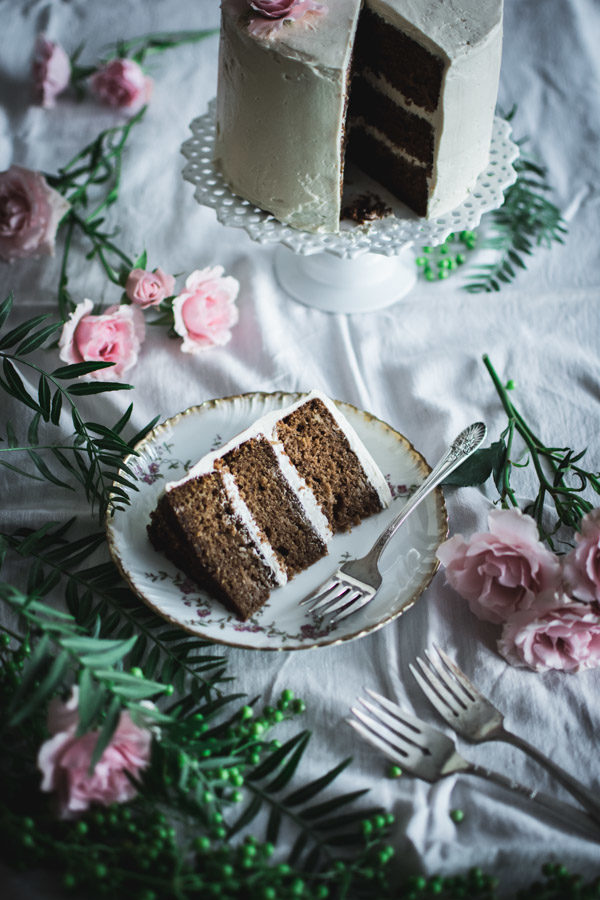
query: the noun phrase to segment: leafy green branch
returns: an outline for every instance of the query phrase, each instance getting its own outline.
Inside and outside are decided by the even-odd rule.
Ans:
[[[585,496],[586,491],[600,495],[600,473],[587,470],[580,464],[587,450],[576,452],[568,447],[547,446],[528,424],[511,399],[510,392],[515,388],[511,379],[504,385],[486,354],[483,360],[508,418],[508,423],[497,441],[489,447],[481,449],[455,471],[445,483],[464,486],[484,483],[492,475],[502,507],[520,507],[516,493],[511,481],[514,469],[532,468],[538,484],[537,495],[523,510],[536,520],[541,538],[554,550],[553,536],[563,527],[577,530],[583,516],[592,510],[593,505]],[[521,452],[514,449],[516,437],[521,439],[526,456],[521,462]],[[546,519],[548,502],[554,508],[553,520],[547,528]]]
[[[133,451],[133,447],[156,423],[158,417],[127,441],[122,435],[130,420],[133,409],[132,404],[112,427],[83,418],[76,404],[77,398],[117,390],[131,390],[132,386],[112,381],[80,381],[81,376],[109,367],[112,363],[84,362],[59,367],[49,372],[32,360],[29,355],[42,348],[62,327],[62,323],[47,324],[48,315],[37,316],[5,333],[1,332],[13,308],[13,298],[11,294],[0,306],[0,355],[4,377],[0,376],[0,388],[34,413],[27,430],[26,441],[19,440],[16,429],[10,421],[6,426],[6,447],[0,447],[0,466],[26,477],[48,482],[72,490],[73,482],[83,487],[88,503],[97,506],[100,519],[105,514],[112,496],[116,509],[129,502],[129,491],[137,490],[135,473],[123,461],[123,457]],[[71,441],[41,443],[39,434],[41,422],[58,427],[65,412],[69,415],[74,431]],[[26,470],[12,461],[17,453],[26,453],[35,471]],[[37,386],[32,390],[25,387],[24,372],[37,378]],[[43,455],[49,455],[57,465],[51,468]]]
[[[74,540],[70,534],[75,521],[71,520],[63,525],[43,526],[35,531],[26,530],[0,536],[6,548],[29,560],[28,593],[43,598],[63,580],[65,584],[65,597],[67,608],[79,627],[102,638],[127,639],[136,633],[136,640],[129,653],[129,664],[133,667],[141,667],[146,677],[164,684],[172,684],[180,694],[189,692],[197,703],[215,691],[220,696],[219,684],[227,681],[224,674],[226,663],[225,657],[197,652],[214,648],[213,643],[194,639],[165,624],[152,610],[140,604],[138,598],[127,588],[113,563],[109,561],[79,568],[94,552],[105,547],[106,538],[103,532],[86,535]]]
[[[507,284],[514,280],[517,269],[527,269],[525,257],[532,255],[536,247],[550,247],[553,242],[563,243],[567,228],[559,209],[545,196],[551,189],[546,179],[546,169],[530,159],[521,156],[513,164],[517,174],[517,181],[506,190],[504,204],[485,218],[491,233],[480,242],[478,246],[496,251],[497,258],[493,263],[476,266],[466,289],[472,293],[499,291],[502,283]]]

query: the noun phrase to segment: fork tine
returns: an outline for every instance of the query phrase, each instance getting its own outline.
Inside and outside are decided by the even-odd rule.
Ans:
[[[366,692],[372,697],[386,710],[400,722],[411,729],[412,733],[411,740],[416,743],[416,736],[419,735],[426,741],[427,737],[437,733],[437,731],[423,722],[419,719],[387,698],[366,687]]]
[[[394,762],[398,763],[406,767],[406,761],[407,757],[398,749],[394,749],[390,744],[383,740],[373,731],[360,722],[349,718],[345,720],[368,742],[383,752],[389,758]],[[360,712],[353,708],[352,711],[357,716]]]
[[[374,716],[379,726],[385,728],[396,738],[405,742],[422,752],[427,752],[427,742],[420,743],[421,733],[417,734],[412,726],[404,722],[395,714],[390,714],[384,709],[378,707],[363,698],[359,698],[359,702]]]
[[[334,616],[331,622],[338,623],[347,617],[360,609],[368,603],[373,596],[373,594],[369,592],[363,592],[357,591],[357,592],[348,604],[337,611],[334,610]]]
[[[417,657],[417,661],[422,673],[429,683],[436,695],[437,704],[439,705],[440,701],[448,707],[454,715],[459,715],[463,710],[467,708],[467,704],[457,691],[457,685],[453,683],[450,676],[445,673],[440,672],[440,665],[437,660],[433,660],[426,650],[427,661]],[[433,705],[436,705],[435,700],[432,700]]]
[[[409,668],[413,676],[421,689],[435,709],[439,711],[442,704],[450,715],[458,716],[458,712],[456,709],[456,704],[449,702],[436,691],[429,682],[413,664],[409,664]],[[417,658],[418,663],[422,663],[421,659]]]
[[[341,591],[329,600],[324,600],[315,606],[311,607],[312,611],[316,610],[320,615],[324,616],[329,614],[334,615],[339,611],[345,610],[348,606],[352,604],[357,595],[352,587],[345,585],[346,590]]]
[[[474,686],[462,671],[453,661],[438,645],[434,644],[433,646],[440,658],[454,676],[458,684],[464,692],[470,701],[476,701],[484,696]],[[436,671],[440,672],[441,666],[436,666]],[[433,665],[433,660],[428,656]]]
[[[316,602],[320,600],[340,585],[339,579],[333,576],[319,586],[316,590],[309,594],[299,601],[299,605],[304,605],[312,602]]]

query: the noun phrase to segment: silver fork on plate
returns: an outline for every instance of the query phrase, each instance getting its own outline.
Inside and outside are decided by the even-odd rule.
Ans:
[[[425,651],[427,661],[417,657],[420,670],[410,663],[409,668],[421,688],[436,710],[457,734],[475,743],[493,740],[509,742],[523,751],[540,764],[582,804],[594,820],[600,824],[600,804],[593,797],[588,789],[533,746],[504,727],[504,717],[488,699],[478,691],[456,664],[439,647],[433,645],[440,659]]]
[[[499,773],[469,761],[459,754],[453,739],[423,722],[391,701],[371,690],[366,691],[376,703],[359,697],[363,708],[351,707],[355,718],[346,720],[360,735],[409,773],[432,783],[452,774],[461,773],[482,777],[533,801],[562,822],[566,826],[586,834],[589,839],[600,842],[600,828],[584,811],[521,784]]]
[[[325,582],[313,592],[302,599],[299,605],[310,604],[311,611],[323,615],[327,614],[330,622],[338,622],[361,608],[372,600],[382,583],[382,577],[378,568],[378,560],[389,541],[408,517],[427,495],[479,447],[486,435],[485,423],[477,422],[466,428],[460,433],[428,476],[406,503],[398,516],[394,518],[364,557],[346,562]]]

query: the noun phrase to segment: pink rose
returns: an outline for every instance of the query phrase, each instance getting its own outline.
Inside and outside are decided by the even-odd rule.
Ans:
[[[174,324],[175,331],[184,338],[181,351],[191,353],[217,345],[224,345],[230,340],[231,334],[230,329],[238,320],[238,312],[235,302],[239,289],[239,281],[229,276],[223,276],[223,267],[216,266],[195,271],[186,279],[186,290],[176,297],[173,302]]]
[[[573,595],[583,601],[600,601],[600,509],[594,509],[583,517],[581,524],[581,531],[575,536],[576,546],[563,560],[563,570],[565,582]]]
[[[52,108],[55,104],[55,99],[68,85],[71,74],[71,66],[69,58],[63,48],[58,44],[48,40],[42,35],[38,35],[35,47],[32,68],[36,101],[46,108]]]
[[[173,294],[175,282],[174,276],[164,273],[159,267],[151,272],[136,267],[129,273],[125,287],[125,292],[128,298],[142,309],[160,304],[161,301]]]
[[[251,0],[250,5],[253,10],[268,18],[280,18],[288,15],[293,8],[298,4],[299,0]]]
[[[304,21],[305,26],[310,27],[310,20],[326,14],[326,7],[315,0],[251,0],[250,8],[259,15],[252,18],[248,27],[249,32],[254,36],[268,38],[280,31],[285,23]]]
[[[41,254],[52,255],[54,251],[56,231],[61,220],[69,208],[67,201],[56,191],[49,186],[42,174],[14,165],[0,174],[0,258],[9,261]]]
[[[101,369],[91,375],[96,378],[113,380],[119,378],[135,365],[145,334],[145,326],[142,312],[135,306],[111,306],[101,315],[92,315],[93,304],[91,300],[85,299],[76,308],[64,325],[59,342],[60,359],[69,364],[85,361],[111,362],[115,364],[112,368]]]
[[[106,105],[124,110],[132,114],[137,112],[150,98],[153,85],[152,79],[144,75],[143,71],[135,61],[127,59],[114,59],[99,69],[92,75],[90,83],[92,90],[99,100]]]
[[[538,672],[543,672],[551,669],[569,672],[576,672],[600,666],[600,617],[589,605],[574,602],[564,595],[555,594],[554,607],[540,614],[530,611],[518,613],[505,624],[498,646],[499,651],[511,665],[528,667]]]
[[[515,611],[543,605],[542,593],[558,589],[560,582],[560,565],[557,557],[540,542],[535,521],[516,509],[492,511],[488,517],[489,533],[476,533],[467,541],[460,535],[454,536],[439,547],[437,555],[446,568],[446,580],[468,602],[473,613],[482,619],[497,623],[505,622]]]
[[[95,731],[76,737],[78,718],[78,688],[74,686],[70,699],[65,703],[55,698],[49,703],[48,720],[48,729],[52,737],[41,745],[38,755],[37,764],[43,776],[41,791],[56,791],[61,818],[71,818],[89,808],[92,803],[108,806],[114,803],[122,803],[133,798],[137,792],[126,772],[135,777],[149,765],[152,736],[150,729],[135,725],[128,711],[121,713],[119,725],[91,775],[89,769],[92,756],[99,732]]]

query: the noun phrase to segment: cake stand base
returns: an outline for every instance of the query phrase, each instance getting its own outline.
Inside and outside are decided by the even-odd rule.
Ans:
[[[319,252],[308,255],[300,255],[282,245],[277,247],[275,255],[275,273],[280,284],[288,294],[305,305],[330,313],[367,313],[390,306],[410,292],[415,284],[417,275],[409,244],[396,256],[386,256],[369,252],[353,258],[342,258],[327,252]]]

